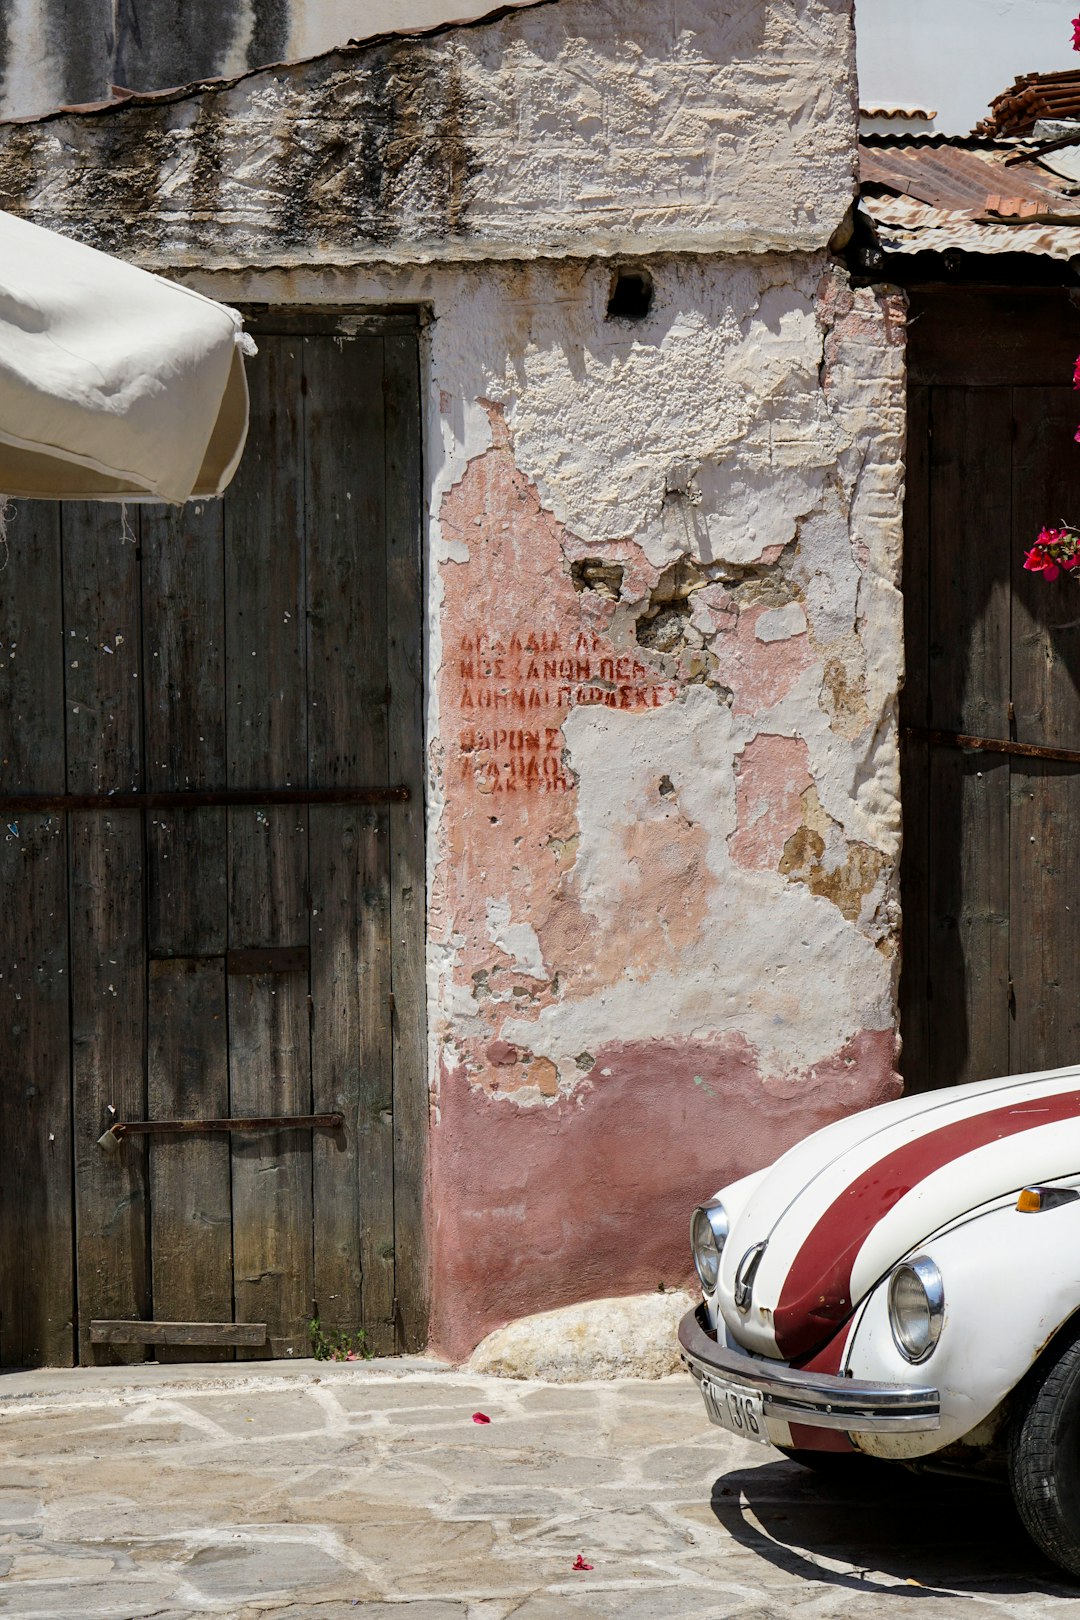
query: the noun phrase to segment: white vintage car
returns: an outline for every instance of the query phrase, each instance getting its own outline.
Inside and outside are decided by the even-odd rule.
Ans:
[[[839,1121],[807,1138],[772,1165],[721,1190],[693,1212],[690,1237],[705,1300],[679,1326],[683,1358],[699,1383],[710,1420],[738,1434],[773,1445],[809,1466],[841,1465],[837,1453],[861,1453],[911,1464],[1007,1472],[1020,1515],[1034,1540],[1057,1564],[1080,1576],[1080,1068],[989,1081],[906,1098]]]

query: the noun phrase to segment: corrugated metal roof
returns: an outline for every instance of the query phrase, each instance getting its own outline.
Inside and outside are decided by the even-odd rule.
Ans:
[[[1040,163],[1027,144],[1013,141],[981,142],[976,150],[970,140],[889,139],[885,144],[880,139],[860,141],[862,207],[874,222],[881,245],[887,252],[909,253],[950,248],[973,253],[1027,252],[1067,259],[1080,252],[1080,188]]]
[[[879,244],[885,252],[907,254],[953,250],[980,254],[1029,253],[1067,260],[1080,253],[1080,224],[1056,226],[976,222],[966,213],[932,208],[908,197],[863,198],[862,207],[871,215]]]

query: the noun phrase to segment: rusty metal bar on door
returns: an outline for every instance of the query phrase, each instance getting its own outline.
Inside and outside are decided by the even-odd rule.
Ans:
[[[344,1116],[339,1112],[321,1114],[192,1120],[170,1119],[155,1121],[118,1121],[108,1128],[98,1140],[98,1145],[112,1152],[127,1135],[180,1134],[215,1132],[248,1132],[308,1128],[342,1129],[344,1125]]]
[[[1012,740],[990,738],[909,726],[902,728],[901,734],[904,739],[911,738],[942,746],[954,747],[968,752],[985,752],[1080,765],[1080,751],[1076,751],[1024,743]]]

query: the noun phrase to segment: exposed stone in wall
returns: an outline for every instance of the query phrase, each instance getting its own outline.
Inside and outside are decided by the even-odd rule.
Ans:
[[[642,0],[555,0],[483,24],[341,50],[293,67],[257,72],[200,92],[0,129],[0,198],[4,207],[156,267],[355,263],[679,250],[755,251],[823,248],[852,200],[854,116],[850,84],[852,40],[849,0],[683,0],[675,27],[669,9]],[[673,463],[668,546],[676,552],[695,500],[724,492],[729,474],[722,458],[683,489]],[[761,477],[747,459],[738,492],[744,548],[751,553]],[[776,366],[781,366],[787,310],[779,304]]]

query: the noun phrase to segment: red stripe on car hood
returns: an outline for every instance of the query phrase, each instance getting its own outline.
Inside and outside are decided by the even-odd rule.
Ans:
[[[1038,1109],[1032,1109],[1032,1098],[958,1120],[903,1145],[862,1172],[827,1209],[809,1233],[788,1271],[773,1315],[776,1344],[783,1358],[793,1359],[814,1349],[849,1316],[856,1302],[851,1299],[851,1273],[856,1256],[876,1223],[919,1183],[954,1160],[982,1146],[1025,1131],[1075,1117],[1080,1111],[1080,1090],[1038,1097]]]

